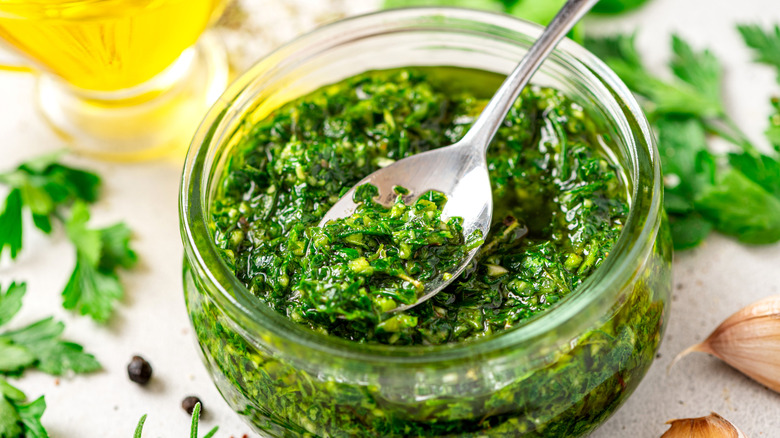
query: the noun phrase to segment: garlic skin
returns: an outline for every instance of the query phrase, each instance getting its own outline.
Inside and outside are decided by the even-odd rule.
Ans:
[[[687,349],[678,355],[671,365],[690,352],[697,351],[712,354],[756,381],[775,391],[780,393],[780,296],[773,296],[754,303],[742,309],[728,318],[703,342]]]
[[[666,423],[671,425],[670,429],[665,432],[661,438],[747,438],[745,434],[730,422],[716,413],[712,412],[709,416],[696,418],[670,420]]]

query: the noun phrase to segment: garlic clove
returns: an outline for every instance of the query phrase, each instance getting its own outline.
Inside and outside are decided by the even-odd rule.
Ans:
[[[775,391],[780,393],[780,296],[773,296],[754,303],[742,309],[728,318],[703,342],[686,349],[675,358],[672,365],[690,352],[697,351],[712,354],[753,379]]]
[[[719,415],[713,412],[709,416],[696,418],[680,419],[671,420],[665,423],[671,425],[670,429],[665,432],[661,438],[747,438],[745,434],[730,422]]]

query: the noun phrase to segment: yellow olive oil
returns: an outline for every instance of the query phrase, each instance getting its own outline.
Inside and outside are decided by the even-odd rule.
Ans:
[[[192,46],[210,22],[220,14],[226,0],[0,0],[0,37],[32,59],[42,68],[58,76],[75,87],[95,91],[115,91],[139,85],[159,74],[174,62],[185,49]]]

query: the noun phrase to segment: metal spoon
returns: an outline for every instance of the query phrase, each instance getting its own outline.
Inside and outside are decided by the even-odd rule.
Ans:
[[[365,177],[334,204],[321,221],[320,227],[333,220],[350,216],[358,205],[352,201],[355,187],[368,183],[375,185],[379,191],[377,202],[386,206],[391,206],[397,196],[393,188],[400,185],[410,191],[403,198],[407,204],[428,191],[435,190],[445,194],[448,199],[441,217],[462,217],[464,237],[479,229],[483,236],[487,236],[491,223],[493,209],[491,188],[486,160],[487,149],[513,104],[531,77],[557,44],[586,13],[596,4],[599,0],[568,0],[510,75],[504,81],[471,128],[461,140],[452,145],[418,154],[400,160]],[[477,252],[478,248],[469,252],[447,281],[441,275],[426,283],[424,292],[415,303],[397,307],[390,312],[407,310],[431,298],[456,278],[465,268]]]

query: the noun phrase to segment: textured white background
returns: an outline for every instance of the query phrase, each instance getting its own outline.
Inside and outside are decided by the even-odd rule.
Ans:
[[[104,225],[124,219],[135,232],[134,244],[142,261],[137,269],[122,277],[128,293],[108,326],[100,326],[61,310],[59,294],[73,265],[73,251],[60,233],[50,240],[30,231],[25,237],[25,251],[15,264],[0,263],[0,283],[25,279],[29,284],[25,307],[12,324],[18,326],[52,314],[67,322],[66,336],[97,355],[105,370],[92,375],[57,379],[33,371],[14,382],[32,398],[45,393],[48,406],[43,422],[54,438],[129,437],[142,413],[149,413],[144,437],[187,437],[189,418],[178,405],[183,397],[194,393],[203,400],[207,410],[201,431],[219,423],[218,437],[240,437],[250,431],[220,398],[199,360],[184,307],[181,282],[181,250],[176,203],[182,157],[139,164],[111,164],[71,156],[69,162],[98,170],[105,180],[103,200],[94,207],[93,224]],[[700,249],[676,254],[673,304],[670,322],[658,359],[634,395],[593,437],[659,437],[666,428],[663,423],[672,418],[705,415],[714,410],[737,424],[751,437],[780,437],[780,396],[753,382],[713,358],[700,354],[690,355],[667,374],[666,369],[674,355],[691,344],[702,340],[722,319],[754,300],[777,293],[780,286],[780,245],[750,248],[714,234]],[[750,63],[750,56],[733,27],[736,22],[780,23],[780,3],[776,0],[653,0],[640,11],[618,18],[589,20],[588,29],[602,33],[639,30],[638,43],[652,69],[665,73],[670,32],[678,32],[696,47],[710,47],[726,65],[725,92],[731,114],[757,144],[767,147],[762,135],[769,110],[768,95],[780,93],[772,70]],[[314,0],[276,1],[244,0],[252,25],[222,33],[231,49],[233,66],[239,70],[268,50],[323,21],[376,7],[375,1],[347,0],[336,1]],[[65,146],[40,119],[33,103],[35,80],[28,75],[0,72],[0,168],[7,168],[26,158]],[[154,380],[145,388],[127,380],[125,367],[133,353],[147,356],[154,368]]]

